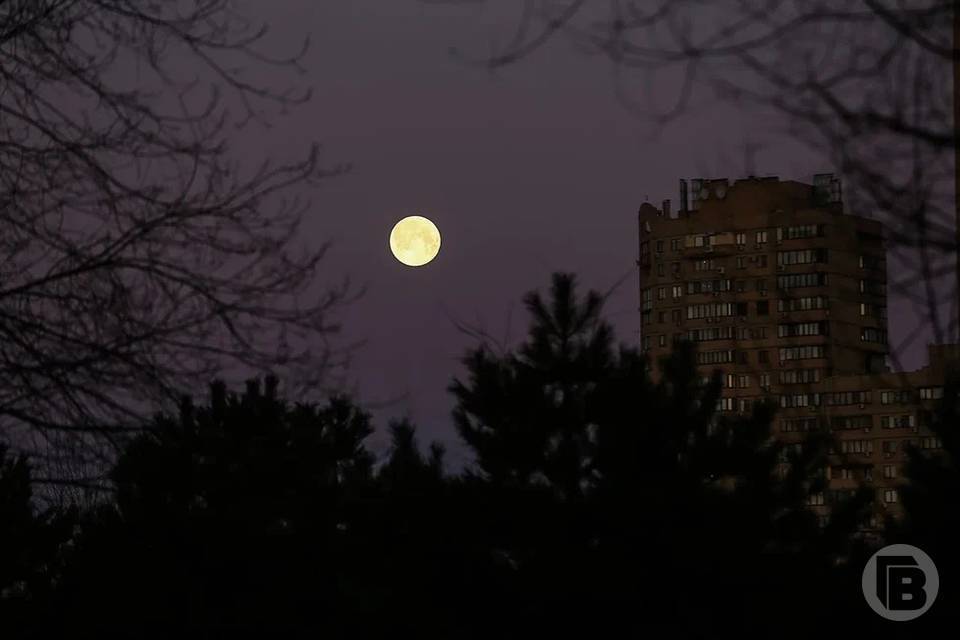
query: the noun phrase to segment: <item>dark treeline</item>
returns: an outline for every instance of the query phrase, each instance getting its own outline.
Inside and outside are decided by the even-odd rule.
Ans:
[[[476,465],[461,473],[445,471],[441,446],[419,447],[413,424],[392,423],[392,450],[378,462],[363,444],[372,431],[369,415],[344,396],[316,404],[292,404],[281,398],[276,381],[251,382],[241,394],[214,383],[204,403],[187,400],[126,445],[110,476],[115,493],[96,508],[44,509],[32,495],[28,463],[0,451],[0,638],[232,638],[241,637],[380,638],[718,637],[723,636],[810,638],[834,631],[875,637],[930,630],[956,620],[960,481],[957,466],[957,384],[948,384],[937,428],[945,449],[936,459],[911,451],[903,522],[888,523],[879,541],[857,534],[868,510],[869,488],[835,509],[825,526],[806,507],[807,496],[822,489],[829,434],[812,437],[802,450],[786,449],[770,437],[774,406],[761,403],[749,417],[728,418],[715,414],[721,379],[701,380],[691,347],[681,345],[652,381],[646,359],[633,348],[617,347],[594,292],[578,298],[572,277],[556,275],[549,296],[532,293],[524,300],[533,320],[524,344],[503,354],[481,344],[465,356],[467,375],[452,383],[457,431],[476,457]],[[867,608],[859,587],[863,564],[878,544],[896,541],[916,543],[934,558],[941,574],[941,593],[931,612],[911,623],[885,622]]]

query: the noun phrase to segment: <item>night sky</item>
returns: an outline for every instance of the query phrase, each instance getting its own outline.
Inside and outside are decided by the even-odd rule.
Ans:
[[[267,133],[251,133],[241,144],[245,153],[266,153],[279,158],[298,153],[309,140],[322,143],[326,162],[352,162],[352,173],[329,181],[313,194],[304,238],[334,241],[327,267],[332,282],[346,276],[368,288],[365,296],[342,313],[342,343],[366,340],[354,355],[350,373],[361,401],[372,406],[379,428],[391,417],[410,416],[419,426],[422,440],[437,439],[451,445],[449,463],[463,463],[450,417],[452,404],[445,387],[460,370],[457,359],[475,342],[457,330],[454,320],[482,327],[498,338],[521,339],[527,323],[519,301],[525,291],[546,286],[553,270],[576,271],[583,287],[605,291],[620,283],[605,308],[622,341],[637,340],[636,208],[647,198],[657,206],[667,197],[676,204],[679,177],[742,177],[752,169],[744,145],[762,145],[751,161],[755,173],[809,181],[813,173],[833,170],[825,159],[776,134],[786,123],[700,95],[695,109],[662,130],[628,111],[616,98],[611,68],[602,59],[586,56],[562,38],[519,64],[493,72],[461,63],[447,52],[451,46],[479,55],[487,54],[494,39],[510,37],[517,16],[496,14],[482,4],[439,6],[412,0],[289,0],[269,3],[248,2],[250,12],[272,24],[274,45],[285,45],[309,33],[312,43],[303,81],[314,88],[314,101],[282,118]],[[405,268],[390,255],[386,239],[394,222],[412,213],[427,216],[439,226],[444,241],[439,257],[424,268]],[[676,80],[653,86],[653,98],[667,105],[676,92]],[[912,319],[893,310],[890,329],[893,340]],[[906,362],[916,366],[925,358],[921,349],[907,355]],[[382,453],[386,436],[381,430],[370,444]]]

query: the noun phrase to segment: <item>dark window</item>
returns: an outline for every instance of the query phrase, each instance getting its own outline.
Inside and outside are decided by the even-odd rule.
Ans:
[[[764,300],[762,301],[756,301],[756,312],[758,316],[764,316],[769,315],[769,301]]]

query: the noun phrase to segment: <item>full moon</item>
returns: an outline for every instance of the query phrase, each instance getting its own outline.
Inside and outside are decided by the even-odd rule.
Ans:
[[[398,261],[408,266],[416,267],[425,265],[434,259],[439,252],[441,241],[439,230],[433,222],[423,216],[408,216],[396,223],[391,232],[389,240],[391,251]]]

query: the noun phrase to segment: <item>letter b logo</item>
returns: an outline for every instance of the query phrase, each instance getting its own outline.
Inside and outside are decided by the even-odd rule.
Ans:
[[[939,578],[937,570],[931,558],[921,550],[913,546],[900,544],[885,547],[872,556],[865,566],[862,578],[862,586],[865,598],[875,612],[889,620],[906,621],[918,617],[927,611],[935,599],[939,588]]]

